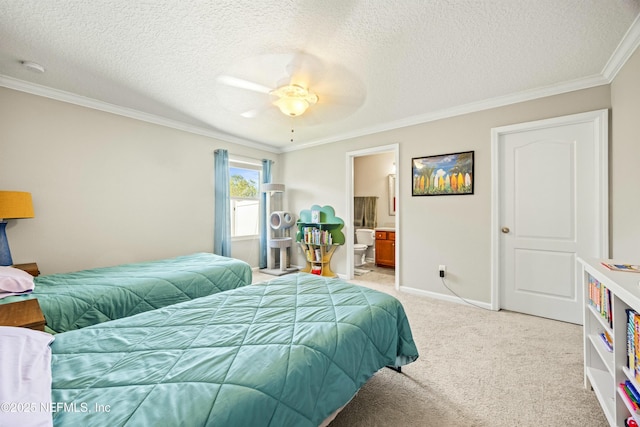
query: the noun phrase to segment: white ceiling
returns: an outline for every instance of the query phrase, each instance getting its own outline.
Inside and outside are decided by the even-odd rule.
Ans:
[[[277,152],[319,144],[533,98],[608,83],[640,42],[640,0],[358,0],[197,0],[100,0],[0,0],[0,85],[142,119]],[[289,118],[270,105],[270,95],[221,84],[219,76],[231,76],[272,88],[287,81],[292,69],[321,99],[301,117]],[[47,71],[40,75],[21,66],[21,60],[40,63]],[[253,119],[240,116],[250,110]]]

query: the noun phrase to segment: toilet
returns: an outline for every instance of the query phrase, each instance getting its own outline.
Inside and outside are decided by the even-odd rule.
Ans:
[[[367,248],[374,245],[375,235],[375,231],[372,229],[363,229],[365,228],[356,230],[356,242],[354,245],[354,267],[362,266],[365,262]]]

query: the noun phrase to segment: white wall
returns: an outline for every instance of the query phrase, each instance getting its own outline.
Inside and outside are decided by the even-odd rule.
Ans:
[[[173,129],[0,87],[0,189],[30,191],[33,196],[35,219],[10,220],[7,231],[14,263],[37,262],[43,274],[170,257],[200,251],[213,251],[213,151],[218,148],[228,148],[231,154],[258,159],[266,158],[276,160],[277,155]],[[232,244],[232,255],[257,266],[257,240]]]
[[[346,207],[345,186],[346,178],[346,153],[364,148],[399,143],[400,160],[397,166],[399,179],[398,212],[401,229],[398,236],[400,257],[396,265],[400,271],[400,285],[432,292],[449,294],[438,277],[438,264],[447,264],[448,285],[457,293],[472,300],[490,302],[490,280],[491,157],[490,130],[495,127],[610,107],[610,87],[606,85],[599,87],[536,100],[347,140],[283,154],[283,180],[288,186],[289,209],[297,212],[314,204],[333,205],[337,215],[344,218]],[[415,157],[465,151],[475,150],[475,194],[461,196],[411,197],[411,159]],[[346,253],[344,247],[336,251],[332,263],[332,269],[341,275],[346,273]],[[310,168],[308,164],[318,158],[324,158],[323,164],[331,164],[330,169]],[[293,262],[301,264],[305,261],[297,251]],[[347,226],[347,232],[353,231]]]
[[[314,204],[331,205],[346,222],[346,152],[396,143],[400,146],[398,212],[401,223],[400,248],[400,285],[447,294],[436,274],[438,264],[447,264],[449,283],[463,297],[486,302],[490,301],[490,129],[494,127],[611,107],[611,244],[613,257],[640,262],[637,184],[640,177],[638,140],[640,109],[640,55],[637,51],[610,85],[560,95],[319,146],[278,155],[16,91],[0,88],[0,189],[31,191],[37,218],[11,221],[7,229],[15,263],[36,261],[44,274],[211,250],[213,237],[213,149],[228,148],[233,155],[276,160],[273,180],[287,185],[283,208],[295,213]],[[475,150],[475,195],[435,197],[411,197],[410,158],[466,150]],[[250,258],[253,266],[257,264],[257,241],[234,244],[233,256]],[[337,273],[346,273],[345,248],[337,249],[332,266]],[[292,262],[300,265],[305,261],[296,249]],[[344,232],[354,232],[348,223]]]
[[[378,197],[376,208],[377,214],[377,226],[395,226],[395,216],[389,214],[389,199],[388,178],[389,174],[394,173],[395,152],[385,153],[367,155],[354,158],[354,165],[353,169],[354,177],[353,181],[355,197]]]
[[[610,149],[610,193],[611,207],[610,211],[611,227],[611,256],[625,262],[640,263],[640,77],[640,49],[637,49],[611,84],[612,121],[611,132],[613,144]]]

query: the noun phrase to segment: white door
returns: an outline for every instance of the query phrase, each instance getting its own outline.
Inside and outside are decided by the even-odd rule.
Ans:
[[[576,257],[608,257],[608,229],[607,152],[608,142],[607,110],[493,129],[494,181],[494,220],[492,230],[494,234],[494,282],[497,280],[499,308],[575,323],[582,324],[583,296],[582,287],[577,274]]]

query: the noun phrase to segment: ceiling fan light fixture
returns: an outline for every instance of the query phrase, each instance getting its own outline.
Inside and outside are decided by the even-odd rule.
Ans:
[[[278,88],[270,92],[270,94],[279,98],[272,103],[279,108],[282,113],[288,116],[295,117],[303,114],[307,110],[309,106],[317,103],[318,99],[317,95],[298,85],[290,84]]]
[[[301,115],[308,109],[309,105],[307,101],[303,99],[283,97],[274,102],[274,103],[280,110],[283,114],[294,117]]]

